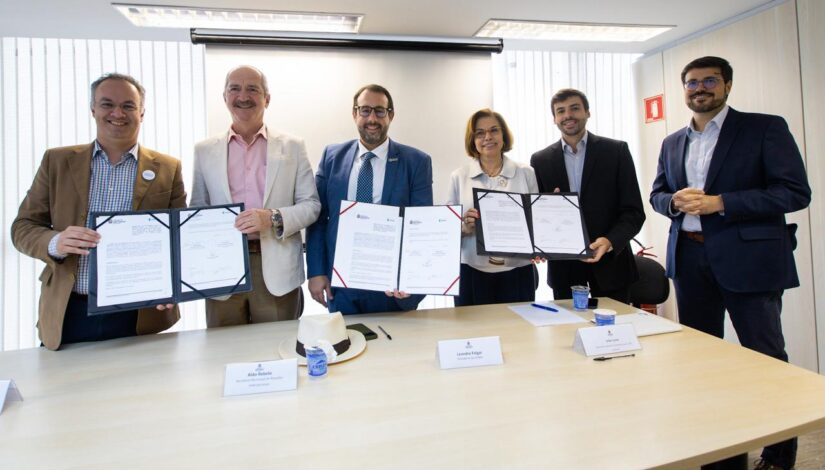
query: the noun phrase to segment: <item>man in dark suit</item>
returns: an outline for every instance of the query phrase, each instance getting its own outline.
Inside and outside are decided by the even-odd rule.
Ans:
[[[307,229],[307,261],[309,289],[313,299],[328,307],[329,311],[339,311],[345,314],[397,311],[415,309],[424,296],[393,292],[384,293],[345,288],[331,288],[330,281],[334,257],[341,200],[350,200],[396,206],[432,206],[432,165],[430,156],[414,148],[395,142],[388,138],[389,125],[394,117],[394,108],[391,95],[383,86],[373,84],[362,87],[353,97],[352,115],[361,138],[329,146],[325,149],[316,174],[316,183],[322,207],[318,220]]]
[[[629,302],[629,286],[639,278],[629,241],[640,231],[645,219],[640,191],[631,154],[625,142],[597,136],[586,131],[586,123],[590,116],[588,99],[582,92],[572,89],[562,89],[551,98],[551,109],[555,122],[562,134],[561,140],[534,154],[531,159],[541,192],[579,192],[581,209],[591,241],[590,247],[594,252],[593,257],[582,260],[557,260],[548,262],[548,281],[557,299],[570,298],[572,285],[589,285],[593,296],[610,297],[623,302]]]
[[[688,126],[668,136],[662,144],[657,176],[653,184],[650,201],[655,210],[671,219],[667,256],[667,275],[674,279],[680,322],[720,338],[724,335],[724,313],[727,309],[741,345],[787,362],[780,319],[782,291],[799,285],[793,254],[796,225],[786,225],[785,214],[803,209],[810,203],[811,193],[800,153],[784,119],[778,116],[738,112],[725,104],[732,85],[732,68],[726,60],[718,57],[702,57],[686,65],[681,74],[687,105],[694,113]],[[791,468],[795,461],[796,439],[765,447],[760,468]]]

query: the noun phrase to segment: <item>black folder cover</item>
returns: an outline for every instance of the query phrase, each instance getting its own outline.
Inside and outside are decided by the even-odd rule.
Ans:
[[[204,207],[143,211],[111,212],[92,212],[91,217],[93,228],[97,229],[108,223],[116,216],[148,214],[167,230],[170,240],[172,261],[171,266],[172,270],[173,296],[164,298],[155,298],[115,305],[98,306],[98,289],[97,248],[90,250],[88,311],[90,315],[112,313],[165,304],[176,303],[242,292],[248,292],[252,290],[247,242],[247,234],[241,234],[243,241],[244,275],[231,284],[223,287],[197,290],[181,278],[181,260],[180,227],[187,223],[193,216],[202,210],[224,208],[236,214],[242,212],[245,205],[241,203]],[[169,225],[156,216],[163,213],[168,214]],[[191,291],[183,292],[183,286],[188,287]],[[192,212],[181,217],[181,212]],[[135,285],[136,291],[141,286]]]

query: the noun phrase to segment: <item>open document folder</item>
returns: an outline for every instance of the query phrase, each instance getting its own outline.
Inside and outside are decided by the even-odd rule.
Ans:
[[[342,200],[339,218],[331,284],[335,287],[354,288],[375,291],[397,290],[412,294],[458,295],[460,268],[461,218],[462,206],[398,207]]]
[[[578,193],[523,194],[474,188],[474,206],[479,212],[480,217],[476,225],[477,250],[479,254],[533,258],[537,256],[549,259],[567,259],[588,258],[592,256],[588,234],[580,208]]]
[[[101,240],[90,256],[89,314],[109,313],[170,303],[176,303],[252,290],[249,272],[249,258],[246,235],[234,228],[235,217],[243,210],[243,203],[209,207],[132,212],[94,212],[91,216],[95,230],[101,234]]]

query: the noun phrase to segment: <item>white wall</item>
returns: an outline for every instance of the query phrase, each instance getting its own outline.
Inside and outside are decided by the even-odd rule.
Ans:
[[[683,127],[689,122],[690,112],[684,103],[680,74],[682,67],[693,59],[707,55],[721,56],[729,60],[734,70],[733,86],[728,103],[733,107],[744,111],[761,112],[780,115],[785,118],[805,157],[805,133],[797,24],[796,2],[787,2],[770,9],[661,52],[644,57],[634,65],[634,75],[641,110],[643,97],[664,93],[665,99],[665,123],[642,125],[641,179],[643,187],[650,188],[655,175],[659,146],[663,137]],[[808,209],[789,215],[788,220],[801,226],[797,234],[799,244],[795,256],[802,286],[785,292],[782,322],[791,363],[813,370],[818,370],[817,343],[815,320],[811,233]],[[655,244],[665,246],[667,219],[648,208],[648,222],[644,230]],[[725,337],[736,340],[729,323]],[[815,197],[812,206],[818,206]]]
[[[207,121],[210,134],[225,132],[232,121],[221,97],[226,72],[236,65],[249,64],[258,67],[267,75],[272,100],[264,119],[270,126],[305,139],[310,160],[315,170],[325,145],[357,138],[358,134],[352,119],[352,96],[362,86],[371,82],[385,86],[393,96],[396,111],[389,134],[392,139],[420,149],[433,157],[434,203],[443,203],[446,199],[450,173],[465,161],[464,134],[467,119],[475,110],[490,106],[492,101],[490,58],[489,54],[480,54],[332,49],[241,48],[208,46],[206,54],[206,77]]]
[[[809,180],[814,194],[814,199],[809,210],[809,216],[812,244],[813,285],[815,294],[816,324],[820,373],[825,373],[825,295],[820,293],[825,293],[825,246],[822,242],[825,231],[825,208],[819,195],[825,187],[825,129],[825,91],[822,86],[822,78],[825,74],[825,50],[822,46],[825,42],[825,31],[822,27],[825,22],[825,3],[820,0],[798,0],[798,18],[804,129],[805,139],[802,143],[806,155]]]
[[[482,54],[336,49],[220,47],[208,46],[206,53],[206,103],[209,135],[226,132],[232,120],[222,100],[226,72],[237,65],[248,64],[258,67],[267,77],[272,101],[264,117],[267,125],[305,139],[312,168],[316,171],[324,146],[357,138],[358,134],[352,116],[352,99],[355,92],[365,84],[376,83],[386,87],[393,96],[395,115],[388,135],[394,140],[420,149],[432,156],[434,204],[443,204],[446,200],[451,172],[465,162],[464,135],[467,119],[478,109],[491,106],[492,92],[490,54]],[[418,308],[453,307],[452,297],[428,296]],[[304,282],[305,312],[323,312],[324,307],[312,300]]]

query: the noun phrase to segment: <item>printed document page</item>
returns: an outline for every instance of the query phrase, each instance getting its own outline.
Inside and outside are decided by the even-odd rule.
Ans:
[[[530,254],[534,252],[524,209],[517,200],[521,195],[495,192],[489,192],[478,199],[479,212],[482,228],[483,243],[486,251],[494,253],[523,253]]]
[[[576,255],[584,252],[586,248],[578,199],[578,195],[531,195],[532,203],[532,215],[534,242],[537,249],[547,253],[569,254]]]
[[[180,210],[180,233],[181,292],[190,292],[194,289],[201,291],[208,289],[235,286],[245,275],[244,239],[243,234],[233,226],[237,213],[225,207],[218,207],[195,210]]]
[[[168,213],[143,214],[104,216],[98,216],[95,225],[101,224],[97,229],[101,236],[97,249],[97,306],[108,306],[173,297],[173,272],[171,250],[171,242]]]
[[[412,294],[458,295],[460,267],[461,231],[461,220],[462,206],[405,207],[399,290]]]
[[[347,201],[342,201],[339,219],[334,262],[331,283],[333,287],[343,287],[379,291],[396,290],[399,262],[399,250],[401,242],[402,222],[398,207]]]

